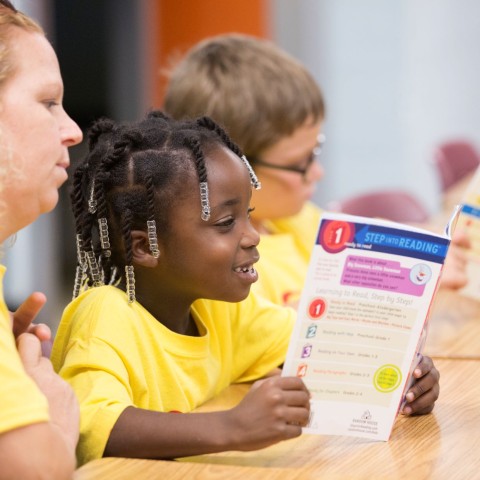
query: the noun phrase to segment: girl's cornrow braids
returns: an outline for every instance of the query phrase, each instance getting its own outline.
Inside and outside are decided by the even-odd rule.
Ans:
[[[116,128],[114,122],[109,119],[103,118],[95,122],[90,129],[88,134],[88,138],[89,152],[91,153],[94,149],[98,142],[100,137],[105,134],[114,132]],[[93,175],[92,179],[88,199],[88,211],[92,214],[96,213],[97,205],[97,201],[95,197],[95,178]]]
[[[80,219],[83,212],[84,204],[83,187],[83,183],[85,171],[85,166],[80,164],[75,171],[73,177],[71,193],[70,195],[75,222],[76,233],[81,233],[81,224]]]
[[[147,227],[149,246],[151,253],[154,258],[158,258],[160,254],[158,246],[158,242],[156,226],[155,215],[155,190],[152,175],[148,174],[145,179],[145,183],[147,195],[147,201],[148,213],[149,217],[147,221]]]
[[[170,119],[165,113],[159,110],[151,110],[147,115],[147,119],[161,119],[167,121],[171,120]]]
[[[224,129],[219,126],[212,118],[207,116],[203,116],[196,120],[197,125],[208,129],[216,133],[227,147],[237,155],[237,156],[242,157],[243,153],[238,145],[234,142],[233,142]]]
[[[76,225],[77,233],[80,237],[79,244],[85,253],[88,267],[87,274],[87,285],[92,284],[97,285],[101,285],[101,274],[92,245],[93,216],[88,211],[80,210],[79,205],[85,205],[85,201],[81,197],[79,190],[80,187],[84,192],[83,184],[86,183],[88,187],[89,176],[88,171],[89,165],[87,161],[79,169],[83,170],[83,174],[81,177],[80,173],[74,178],[75,184],[73,195],[76,195],[75,200],[75,205],[74,210],[77,210],[76,215]]]
[[[103,275],[98,264],[97,259],[96,253],[94,250],[92,242],[92,234],[94,219],[93,215],[86,214],[82,216],[83,220],[83,243],[86,253],[87,261],[89,269],[90,279],[93,286],[99,286],[103,285],[102,279]]]
[[[129,303],[135,302],[135,283],[133,261],[132,236],[131,237],[132,213],[129,208],[125,208],[122,220],[122,232],[125,250],[125,273],[126,291]]]
[[[204,116],[196,120],[197,125],[198,125],[213,131],[217,134],[226,146],[238,156],[239,156],[246,167],[249,173],[251,183],[254,189],[258,190],[261,188],[261,184],[256,175],[248,160],[242,151],[236,143],[232,141],[224,129],[222,128],[208,116]]]
[[[107,219],[108,213],[107,204],[105,196],[105,183],[109,174],[102,169],[96,174],[95,181],[96,186],[95,191],[95,197],[97,205],[96,213],[97,217],[100,243],[103,257],[108,260],[111,255],[111,249],[109,237],[109,233]]]
[[[102,134],[112,132],[114,129],[115,125],[113,121],[107,118],[103,118],[98,120],[90,127],[88,135],[88,147],[90,152],[94,148],[97,143],[99,138]]]
[[[87,277],[87,269],[88,267],[86,253],[83,248],[81,220],[83,213],[83,190],[82,186],[85,169],[83,165],[77,168],[74,174],[71,195],[71,199],[75,221],[76,239],[77,261],[72,299],[74,299],[78,296]]]
[[[87,278],[87,261],[86,252],[82,248],[81,236],[77,234],[76,239],[77,256],[79,259],[76,268],[75,273],[74,286],[72,296],[72,300],[78,297]]]
[[[191,150],[194,155],[195,161],[195,165],[199,179],[201,207],[202,211],[201,216],[202,220],[208,221],[210,217],[210,210],[207,174],[204,156],[199,141],[194,138],[185,138],[185,143]]]
[[[137,130],[131,130],[126,132],[122,135],[122,139],[115,144],[115,149],[123,150],[124,155],[128,149],[133,149],[141,145],[144,140],[144,136],[141,131]]]
[[[250,178],[252,187],[256,190],[260,190],[261,188],[261,183],[255,173],[251,165],[245,155],[242,155],[240,158],[246,167],[249,173]]]
[[[128,146],[128,141],[124,141],[114,145],[113,149],[101,162],[95,174],[92,184],[92,188],[90,198],[94,199],[96,216],[98,224],[98,228],[101,250],[101,254],[104,258],[103,262],[103,269],[105,274],[110,270],[111,264],[110,260],[111,254],[111,248],[109,236],[108,221],[108,211],[105,193],[105,184],[109,177],[108,170],[125,155],[126,150]]]
[[[108,217],[108,211],[105,193],[107,183],[109,176],[109,171],[112,167],[123,159],[127,157],[128,153],[134,146],[139,144],[142,140],[142,135],[136,131],[125,134],[119,141],[115,142],[111,151],[100,163],[97,169],[92,186],[92,195],[96,206],[95,211],[98,224],[98,230],[101,250],[98,252],[102,283],[110,283],[114,282],[115,272],[111,260],[111,248],[109,236]]]

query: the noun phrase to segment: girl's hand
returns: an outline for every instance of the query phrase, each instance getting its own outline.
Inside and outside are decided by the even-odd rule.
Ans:
[[[424,356],[412,374],[416,380],[414,384],[409,390],[406,395],[406,402],[402,413],[409,415],[420,415],[429,413],[433,410],[435,402],[438,398],[439,394],[439,381],[440,375],[438,371],[435,367],[430,357]]]
[[[307,425],[310,412],[310,395],[301,378],[273,376],[255,383],[240,404],[229,412],[229,423],[226,427],[231,434],[231,441],[232,449],[247,451],[266,447],[277,442],[299,436],[302,431],[302,427]]]

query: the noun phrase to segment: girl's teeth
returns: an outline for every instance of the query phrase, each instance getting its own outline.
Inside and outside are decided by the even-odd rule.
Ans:
[[[246,273],[253,271],[253,267],[238,267],[234,270],[239,273],[241,272]]]

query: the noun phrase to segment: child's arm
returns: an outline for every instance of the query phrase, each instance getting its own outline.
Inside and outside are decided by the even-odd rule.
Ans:
[[[220,412],[179,414],[157,412],[129,407],[123,411],[112,430],[103,456],[139,457],[144,458],[171,458],[233,450],[247,451],[266,447],[277,442],[299,436],[303,427],[307,424],[310,410],[309,393],[301,378],[273,376],[254,384],[240,404],[232,409]]]
[[[406,395],[406,403],[403,409],[403,413],[409,415],[413,414],[418,415],[430,413],[433,410],[435,402],[438,398],[439,394],[439,372],[434,365],[433,361],[430,357],[424,356],[412,374],[416,380],[414,384],[409,390]]]

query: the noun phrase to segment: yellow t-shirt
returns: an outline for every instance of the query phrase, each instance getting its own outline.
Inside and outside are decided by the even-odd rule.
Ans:
[[[48,402],[31,378],[25,372],[17,351],[9,317],[8,310],[3,297],[3,279],[6,269],[3,265],[0,265],[0,392],[0,434],[18,428],[35,423],[49,422]]]
[[[281,305],[286,305],[298,302],[305,280],[311,253],[319,225],[321,210],[312,203],[307,203],[299,214],[292,217],[266,222],[265,226],[270,230],[271,234],[261,236],[259,247],[260,260],[255,266],[259,274],[259,280],[251,287],[253,291],[274,303]]]
[[[232,383],[254,381],[283,363],[296,313],[291,309],[276,306],[251,294],[245,301],[236,304],[203,300],[194,303],[192,309],[201,337],[193,337],[177,334],[166,328],[138,303],[128,304],[125,293],[111,285],[90,289],[82,294],[65,309],[54,343],[51,359],[56,371],[71,384],[79,399],[81,412],[81,431],[77,454],[80,464],[102,456],[112,428],[123,410],[129,406],[164,412],[174,411],[189,412],[215,395]]]

